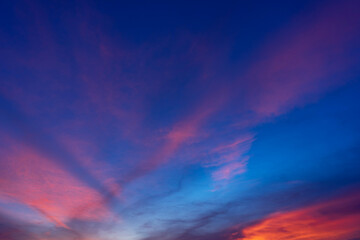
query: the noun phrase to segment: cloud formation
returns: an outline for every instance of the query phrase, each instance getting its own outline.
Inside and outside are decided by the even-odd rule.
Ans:
[[[358,145],[360,141],[358,122],[360,111],[358,104],[359,77],[360,5],[355,1],[293,1],[285,3],[236,3],[206,4],[181,2],[135,4],[131,3],[94,1],[69,3],[68,2],[21,1],[1,3],[0,49],[4,57],[0,62],[0,237],[9,239],[140,240],[284,239],[344,240],[358,237],[358,178],[353,176],[360,167]],[[332,195],[351,186],[354,192],[332,199]]]
[[[353,193],[346,196],[340,197],[336,199],[300,209],[288,212],[280,213],[275,213],[258,223],[243,230],[244,237],[236,238],[237,239],[249,240],[262,239],[295,239],[312,239],[316,240],[329,239],[355,239],[360,236],[360,232],[357,224],[360,219],[359,204],[359,193]]]

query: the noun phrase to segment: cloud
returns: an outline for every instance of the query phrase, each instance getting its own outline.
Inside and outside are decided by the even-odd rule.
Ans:
[[[254,225],[247,227],[243,230],[243,237],[230,239],[247,240],[275,239],[284,240],[311,240],[320,240],[327,239],[332,240],[353,239],[360,236],[360,230],[357,223],[360,221],[360,207],[359,205],[360,195],[356,192],[333,200],[327,201],[307,207],[292,211],[275,213],[266,218]]]
[[[102,220],[104,217],[109,215],[108,208],[100,204],[103,196],[96,191],[77,179],[68,172],[63,170],[57,163],[43,157],[31,148],[22,145],[8,139],[8,144],[12,144],[6,149],[2,148],[0,152],[2,156],[1,170],[2,174],[1,181],[1,195],[32,208],[45,217],[51,222],[58,226],[68,228],[66,221],[73,219]],[[83,207],[88,206],[88,211],[82,212],[77,211]]]
[[[235,124],[228,127],[242,130],[241,135],[246,131],[250,134],[253,129],[265,122],[272,120],[281,115],[285,115],[293,109],[315,101],[328,92],[347,83],[354,72],[354,67],[359,55],[353,54],[353,50],[360,38],[358,30],[360,26],[357,13],[358,4],[352,1],[330,3],[314,10],[311,15],[300,15],[283,29],[268,40],[264,46],[259,48],[258,52],[254,55],[248,69],[244,74],[239,74],[227,93],[232,101],[227,103],[233,107],[232,111],[238,111],[240,120]],[[218,161],[231,162],[239,159],[237,163],[230,163],[226,166],[220,166],[213,174],[215,180],[227,179],[246,172],[245,168],[248,157],[242,156],[251,147],[251,143],[246,149],[230,152],[230,150],[236,146],[230,145],[214,149],[220,151],[229,148],[229,155],[223,154]],[[234,105],[234,101],[242,101],[243,104]]]
[[[113,199],[117,199],[119,191],[131,186],[132,182],[158,170],[171,162],[177,166],[200,165],[215,183],[223,182],[227,183],[248,171],[249,152],[255,140],[256,126],[285,114],[296,108],[315,101],[324,94],[346,83],[358,56],[351,51],[357,46],[359,23],[357,19],[357,9],[352,2],[339,2],[295,19],[260,49],[249,62],[250,68],[237,74],[237,64],[231,61],[227,46],[217,43],[210,47],[205,37],[187,36],[173,43],[168,39],[154,45],[125,43],[118,35],[112,37],[104,30],[105,26],[102,17],[88,8],[78,11],[75,18],[64,17],[64,29],[70,29],[58,43],[48,19],[37,6],[32,4],[30,18],[34,20],[25,31],[34,29],[25,48],[34,45],[29,51],[13,53],[8,51],[10,72],[22,69],[18,79],[27,79],[27,84],[12,78],[0,89],[5,97],[0,96],[0,117],[1,129],[5,134],[0,136],[0,143],[5,146],[1,151],[0,185],[2,195],[32,209],[64,232],[83,224],[85,232],[97,224],[108,221]],[[322,206],[276,214],[261,222],[244,230],[248,238],[262,234],[264,228],[279,232],[281,223],[293,221],[294,226],[284,224],[289,231],[298,231],[298,225],[313,221],[324,221],[323,228],[329,228],[336,223],[339,228],[351,231],[351,222],[359,219],[350,217],[337,222],[318,215],[313,219],[308,216],[327,208]],[[169,223],[180,227],[173,233],[167,229],[151,239],[167,238],[172,239],[205,239],[197,233],[222,217],[232,220],[230,213],[242,203],[236,199],[230,203],[189,220],[173,219]],[[122,211],[128,213],[186,189],[181,178],[175,187],[157,194],[152,193],[151,183],[145,183],[143,189],[148,189],[136,196],[139,200]],[[206,239],[223,238],[223,233],[217,232]],[[160,107],[171,98],[173,93],[177,101],[165,103],[169,109]],[[166,116],[155,116],[157,111]],[[215,199],[209,199],[209,204],[213,203]],[[322,232],[320,225],[316,232]],[[68,44],[66,49],[61,46]]]
[[[212,175],[215,181],[225,180],[229,180],[230,179],[237,175],[244,173],[246,170],[247,160],[248,162],[249,157],[245,157],[240,160],[235,161],[237,162],[230,163],[226,165],[221,167],[212,173]]]
[[[59,166],[63,168],[79,180],[100,193],[106,196],[112,195],[113,194],[104,184],[99,181],[71,154],[52,136],[36,126],[36,124],[32,124],[25,115],[18,111],[14,105],[2,97],[0,95],[0,101],[2,116],[1,120],[2,122],[3,128],[8,135],[32,149],[51,161],[53,161]]]
[[[246,100],[249,110],[254,111],[258,116],[258,121],[283,114],[294,108],[316,100],[320,95],[346,83],[350,76],[346,71],[354,68],[357,56],[352,54],[353,49],[360,37],[358,31],[360,25],[357,15],[358,4],[353,1],[339,1],[327,5],[314,11],[313,16],[301,16],[295,19],[287,27],[260,49],[257,56],[244,77],[250,83]]]

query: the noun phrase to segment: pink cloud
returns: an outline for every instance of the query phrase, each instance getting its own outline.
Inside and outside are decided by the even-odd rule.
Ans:
[[[226,180],[228,180],[236,176],[245,172],[246,170],[247,160],[248,162],[249,157],[247,156],[244,157],[240,159],[237,159],[237,161],[226,164],[218,169],[212,173],[212,176],[215,181]]]
[[[222,105],[227,101],[221,95],[216,98],[216,102],[210,99],[214,99],[207,96],[195,106],[194,111],[183,119],[175,123],[172,128],[163,135],[162,142],[160,146],[152,153],[150,157],[140,163],[138,167],[126,177],[126,181],[131,181],[146,174],[151,171],[168,162],[177,152],[182,147],[193,142],[197,138],[199,138],[202,127],[213,114],[220,109]]]
[[[262,118],[280,115],[296,107],[313,101],[326,92],[347,82],[349,77],[343,72],[352,67],[349,53],[359,37],[358,31],[360,24],[357,18],[358,13],[350,1],[331,4],[308,18],[298,18],[271,41],[260,51],[258,57],[245,77],[251,83],[246,100],[250,103],[248,107]]]
[[[351,60],[351,50],[360,38],[359,30],[360,26],[357,9],[353,7],[351,1],[340,2],[317,9],[311,16],[300,16],[275,36],[269,40],[253,59],[248,70],[243,74],[238,76],[238,84],[227,93],[234,98],[239,98],[245,104],[240,106],[241,118],[233,127],[246,131],[264,122],[286,113],[293,109],[315,101],[324,94],[346,83],[350,77],[346,71],[353,68],[356,61]],[[239,143],[235,142],[231,144],[217,147],[212,152],[224,152],[220,158],[220,162],[230,162],[234,161],[247,151],[251,145],[238,153],[234,150],[230,151]],[[229,166],[221,167],[214,173],[215,179],[226,179],[236,175],[231,173],[243,173],[242,163],[229,163]],[[239,89],[244,92],[239,95]],[[238,168],[242,170],[231,170]]]
[[[0,149],[3,160],[1,164],[1,179],[0,181],[2,198],[11,199],[17,202],[25,205],[35,210],[57,226],[68,228],[66,221],[72,219],[77,219],[99,221],[110,214],[107,206],[103,205],[103,197],[96,191],[85,185],[54,162],[48,160],[32,149],[9,139],[7,148]],[[77,210],[85,206],[89,206],[86,211],[79,212]]]
[[[221,145],[211,150],[213,151],[210,151],[214,153],[219,152],[224,152],[238,148],[240,146],[247,145],[251,144],[254,140],[254,135],[249,133],[242,136],[241,136],[233,142],[229,144],[223,145]]]

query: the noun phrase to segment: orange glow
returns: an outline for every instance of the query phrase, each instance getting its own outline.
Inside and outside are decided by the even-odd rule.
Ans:
[[[276,213],[258,224],[245,228],[243,231],[244,238],[238,238],[238,240],[309,240],[342,240],[344,239],[358,237],[360,233],[359,222],[360,224],[360,211],[356,209],[357,205],[360,201],[360,194],[354,194],[356,195],[349,196],[322,204],[315,205],[298,210],[282,213]]]

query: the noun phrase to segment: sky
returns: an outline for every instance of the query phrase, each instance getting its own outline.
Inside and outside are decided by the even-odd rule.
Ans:
[[[360,233],[360,2],[355,0],[231,1],[118,1],[82,0],[66,1],[44,0],[16,0],[0,2],[0,239],[13,240],[359,240]]]

